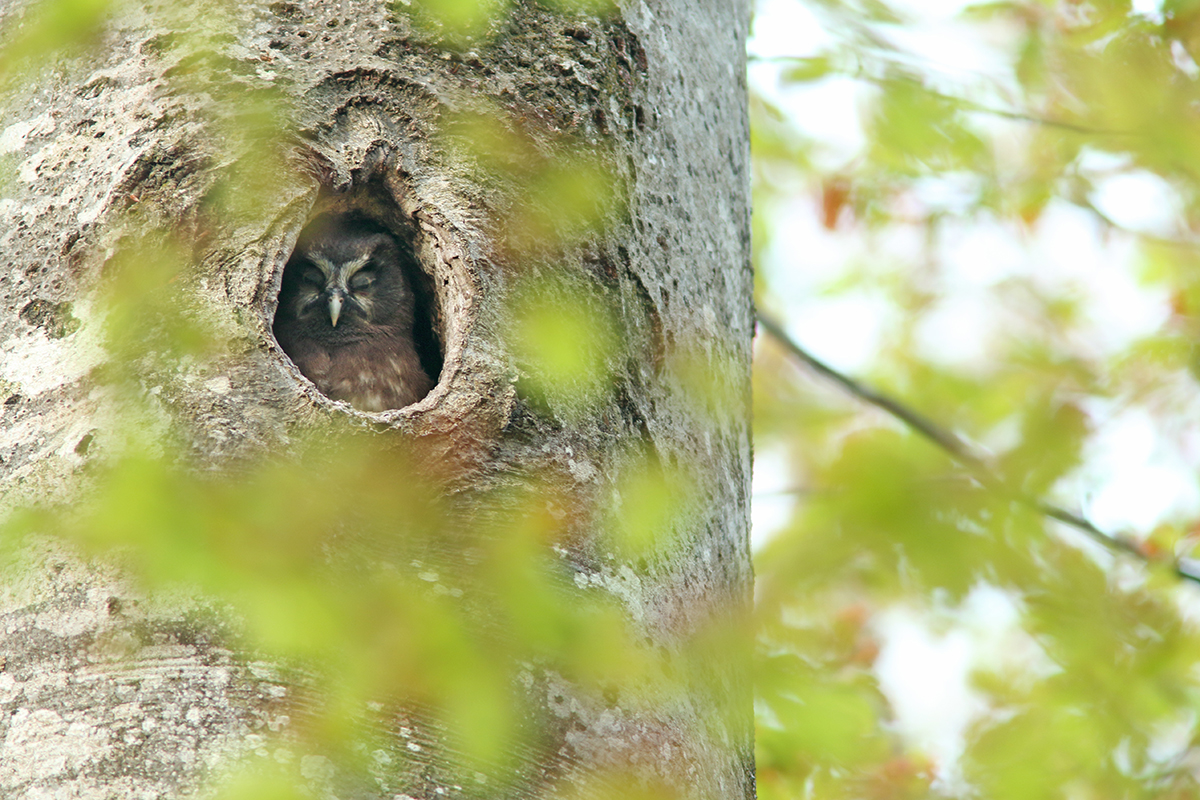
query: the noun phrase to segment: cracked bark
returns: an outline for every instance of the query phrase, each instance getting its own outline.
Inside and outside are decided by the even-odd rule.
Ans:
[[[687,467],[698,486],[679,549],[660,563],[625,564],[587,532],[556,550],[577,585],[612,593],[653,646],[669,652],[715,621],[740,620],[747,612],[751,582],[748,557],[750,295],[744,3],[665,1],[627,3],[619,16],[603,20],[522,3],[489,44],[458,55],[428,45],[382,4],[365,0],[238,3],[225,30],[210,32],[203,46],[178,47],[169,5],[121,6],[91,50],[46,65],[0,113],[0,377],[0,491],[5,512],[33,503],[69,503],[89,492],[89,465],[119,456],[129,439],[115,396],[96,379],[106,360],[97,301],[115,251],[147,229],[168,228],[193,245],[176,289],[188,308],[222,336],[222,354],[201,359],[153,354],[131,366],[151,415],[139,421],[138,446],[180,443],[193,470],[222,472],[267,453],[286,453],[302,432],[348,426],[410,442],[444,479],[444,490],[476,514],[493,514],[490,490],[517,475],[545,475],[565,493],[604,508],[637,452]],[[31,547],[6,568],[0,610],[0,794],[7,798],[162,797],[193,791],[230,762],[267,753],[266,734],[288,728],[281,702],[304,690],[294,677],[230,649],[221,610],[196,597],[143,597],[120,574],[47,544]],[[319,210],[347,205],[370,210],[410,236],[425,270],[433,333],[444,361],[437,387],[415,406],[370,417],[325,399],[299,375],[269,331],[281,269],[304,222]],[[686,798],[752,797],[753,775],[748,676],[736,658],[704,667],[679,696],[650,712],[587,696],[549,672],[529,678],[557,733],[512,797],[561,796],[615,765],[652,777]],[[628,206],[585,244],[542,254],[517,271],[503,243],[522,198],[519,176],[485,182],[454,158],[455,141],[432,133],[454,114],[490,115],[549,149],[564,133],[605,153]],[[521,388],[521,367],[502,335],[515,280],[555,273],[583,282],[618,321],[624,344],[612,391],[585,415],[528,401]],[[266,178],[236,170],[254,128],[243,98],[260,94],[289,130],[277,148],[285,168]],[[440,782],[434,769],[417,785],[329,789],[341,797],[481,795]],[[683,350],[697,354],[720,403],[696,399]],[[0,30],[20,28],[30,3],[19,0],[0,7]],[[244,217],[211,214],[211,197],[255,207]]]

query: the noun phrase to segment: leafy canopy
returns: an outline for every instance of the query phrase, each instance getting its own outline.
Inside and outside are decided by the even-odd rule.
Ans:
[[[759,785],[762,797],[1193,797],[1200,640],[1192,620],[1200,597],[1190,561],[1197,533],[1196,440],[1200,161],[1195,110],[1200,104],[1200,13],[1190,2],[1135,8],[1124,2],[993,2],[957,7],[875,1],[762,3],[751,61],[757,302],[787,335],[866,382],[858,398],[806,366],[776,337],[759,340],[755,378],[756,449],[777,491],[755,497],[776,509],[771,529],[757,532]],[[873,390],[937,427],[932,438],[883,408]]]

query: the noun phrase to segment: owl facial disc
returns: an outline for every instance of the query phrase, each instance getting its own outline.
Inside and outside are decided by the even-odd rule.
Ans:
[[[331,326],[336,328],[349,290],[349,282],[370,260],[373,252],[369,251],[340,266],[324,255],[312,252],[309,257],[311,263],[319,269],[325,278],[324,293],[328,295],[327,305]],[[351,302],[362,306],[352,297]]]

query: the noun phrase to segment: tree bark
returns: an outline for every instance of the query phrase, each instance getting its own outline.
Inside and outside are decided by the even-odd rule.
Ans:
[[[522,2],[493,26],[492,37],[464,52],[444,49],[383,3],[360,0],[220,4],[190,12],[165,4],[116,4],[87,46],[9,77],[0,124],[0,237],[7,267],[0,276],[0,482],[5,515],[30,506],[65,509],[105,490],[97,468],[134,454],[169,452],[196,476],[233,475],[267,456],[286,458],[308,434],[399,442],[432,474],[459,521],[503,517],[502,488],[531,476],[570,509],[568,531],[549,547],[576,589],[614,597],[648,649],[666,659],[686,653],[690,669],[647,704],[579,686],[542,664],[522,674],[548,738],[503,791],[457,785],[432,762],[406,772],[408,783],[337,783],[317,755],[298,766],[310,784],[338,797],[587,796],[611,793],[617,773],[678,798],[753,797],[754,789],[748,654],[720,643],[721,657],[697,658],[696,642],[749,620],[749,362],[752,331],[745,48],[748,7],[742,2],[647,0],[604,18]],[[233,763],[288,760],[274,736],[287,736],[306,680],[254,655],[218,602],[187,593],[165,594],[135,585],[116,559],[82,556],[62,540],[33,538],[8,560],[0,608],[0,795],[6,798],[163,797],[205,790]],[[440,375],[431,394],[409,408],[370,415],[325,398],[291,364],[270,333],[281,271],[305,222],[321,210],[365,209],[408,238],[420,260],[426,294],[427,358]],[[529,391],[529,368],[508,334],[521,287],[566,280],[613,319],[622,341],[597,395]],[[520,170],[482,171],[459,122],[487,118],[528,144],[524,161],[553,160],[569,139],[573,153],[595,152],[609,170],[617,201],[597,204],[604,225],[573,238],[549,226]],[[130,252],[171,265],[167,306],[144,293],[147,331],[182,320],[200,323],[219,344],[194,353],[156,348],[157,338],[114,344],[112,311],[102,299],[125,279],[121,259]],[[647,462],[687,475],[688,490],[671,518],[671,545],[639,559],[612,545],[602,528]],[[10,0],[0,8],[0,31],[18,32],[36,23],[31,2]]]

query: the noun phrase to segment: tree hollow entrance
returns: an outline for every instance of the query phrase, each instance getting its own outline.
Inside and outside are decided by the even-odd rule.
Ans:
[[[345,401],[361,411],[378,412],[409,406],[423,399],[440,379],[445,355],[431,269],[420,261],[417,239],[421,232],[377,180],[345,191],[322,190],[282,272],[272,326],[278,344],[296,366],[328,398]]]

